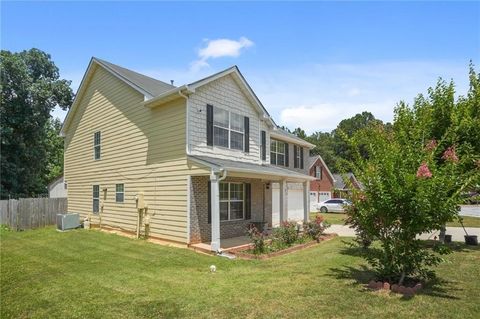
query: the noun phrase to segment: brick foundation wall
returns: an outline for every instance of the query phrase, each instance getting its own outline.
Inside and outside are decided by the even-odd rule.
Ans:
[[[190,243],[211,242],[211,224],[208,223],[208,186],[209,176],[192,176],[190,190],[191,194],[190,201]],[[257,179],[231,178],[227,178],[224,182],[240,182],[251,183],[251,220],[231,221],[220,221],[220,235],[222,239],[245,235],[249,223],[263,221],[263,210],[264,182]],[[271,185],[269,190],[265,190],[265,221],[271,223]]]

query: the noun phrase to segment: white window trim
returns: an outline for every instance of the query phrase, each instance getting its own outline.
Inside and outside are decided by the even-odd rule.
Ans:
[[[93,184],[92,187],[92,213],[98,215],[100,211],[100,185],[98,184]],[[96,185],[98,188],[98,197],[94,197],[94,194],[93,189]],[[98,210],[99,211],[95,212],[93,206],[94,208],[94,201],[97,200],[98,200]]]
[[[102,132],[99,130],[94,132],[93,147],[93,158],[96,162],[97,161],[102,159],[101,151],[102,147]],[[95,144],[95,134],[98,133],[100,134],[100,142],[99,144]],[[96,158],[96,154],[95,150],[98,145],[99,149],[99,158]]]
[[[125,202],[125,187],[124,183],[119,183],[115,184],[115,203],[119,203],[120,204]],[[123,195],[123,200],[121,201],[117,201],[117,194],[119,194],[122,193]],[[118,192],[117,189],[117,185],[123,185],[123,190],[122,192]]]
[[[228,147],[227,147],[220,145],[216,145],[215,142],[215,130],[213,130],[213,146],[218,147],[225,148],[237,151],[241,151],[244,152],[245,150],[245,126],[243,131],[239,131],[232,128],[231,125],[231,115],[232,113],[237,115],[243,117],[242,115],[237,113],[214,106],[213,117],[214,115],[213,121],[213,125],[214,129],[216,127],[228,131]],[[215,108],[222,110],[228,113],[228,128],[221,126],[215,125]],[[237,133],[242,134],[242,142],[243,146],[241,150],[234,148],[231,147],[231,133],[232,131]]]
[[[296,168],[301,168],[301,156],[300,152],[302,152],[303,151],[301,147],[297,145],[294,145],[294,146],[296,149],[295,154],[296,152],[296,158],[293,160],[295,161],[294,166]]]
[[[270,154],[274,153],[275,155],[275,164],[272,164],[271,161],[271,157],[270,159],[270,163],[273,165],[279,166],[286,167],[286,151],[285,153],[286,144],[285,142],[274,139],[270,139]],[[278,143],[283,143],[284,147],[284,149],[283,153],[278,152]],[[278,164],[278,155],[283,155],[284,160],[283,162],[283,166],[282,164]],[[275,151],[272,151],[271,146],[272,142],[276,144]]]
[[[224,222],[239,221],[245,220],[245,195],[246,197],[245,190],[245,184],[240,182],[223,182],[220,184],[228,184],[228,199],[226,200],[221,200],[220,198],[220,203],[228,203],[228,219],[226,220],[220,220],[220,222]],[[231,219],[231,214],[230,203],[232,202],[243,202],[242,209],[242,218],[238,219]],[[243,200],[231,200],[230,197],[230,186],[233,184],[242,185]]]
[[[315,166],[315,177],[320,180],[322,179],[321,172],[321,167],[319,166]]]

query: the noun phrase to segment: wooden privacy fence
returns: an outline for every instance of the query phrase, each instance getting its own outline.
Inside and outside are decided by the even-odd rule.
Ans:
[[[15,230],[22,230],[38,228],[56,224],[56,215],[60,213],[67,213],[67,198],[19,198],[21,199],[1,200],[0,203],[0,224],[6,225]]]

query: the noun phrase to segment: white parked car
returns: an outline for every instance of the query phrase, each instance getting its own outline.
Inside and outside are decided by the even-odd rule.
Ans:
[[[339,198],[334,198],[336,199],[330,199],[316,204],[317,211],[319,211],[323,213],[332,212],[341,212],[341,213],[345,212],[345,206],[351,204],[348,200]]]

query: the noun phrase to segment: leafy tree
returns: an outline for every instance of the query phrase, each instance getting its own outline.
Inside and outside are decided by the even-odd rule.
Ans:
[[[435,88],[431,88],[427,98],[421,95],[417,97],[412,108],[402,102],[396,107],[393,129],[387,128],[378,124],[359,131],[349,141],[354,153],[355,161],[352,166],[357,178],[364,184],[365,190],[353,190],[352,199],[353,205],[347,209],[348,223],[354,227],[364,243],[377,241],[379,245],[368,250],[367,260],[377,271],[380,278],[401,283],[408,277],[429,277],[433,274],[432,267],[441,262],[440,255],[449,252],[443,245],[436,245],[433,250],[427,249],[417,236],[423,233],[442,229],[446,223],[458,218],[457,205],[462,202],[461,194],[469,188],[480,183],[480,157],[478,151],[478,125],[479,77],[470,67],[470,89],[468,95],[455,101],[454,96],[454,85],[440,80]]]
[[[49,171],[53,167],[48,161],[51,154],[57,152],[52,150],[50,114],[53,109],[58,106],[65,110],[70,107],[73,97],[73,93],[70,87],[70,82],[60,78],[58,69],[48,54],[37,49],[32,49],[16,53],[2,50],[0,54],[1,90],[0,122],[1,126],[1,196],[4,197],[8,194],[14,194],[22,196],[32,196],[45,192],[45,186],[53,173]]]
[[[348,143],[348,139],[354,136],[357,132],[362,130],[373,125],[383,125],[383,121],[376,119],[372,113],[365,111],[360,114],[356,114],[356,115],[350,118],[342,120],[338,125],[336,129],[332,131],[334,150],[337,157],[345,161],[349,162],[353,160],[352,150]],[[337,169],[342,171],[341,167],[343,163],[337,163]]]

